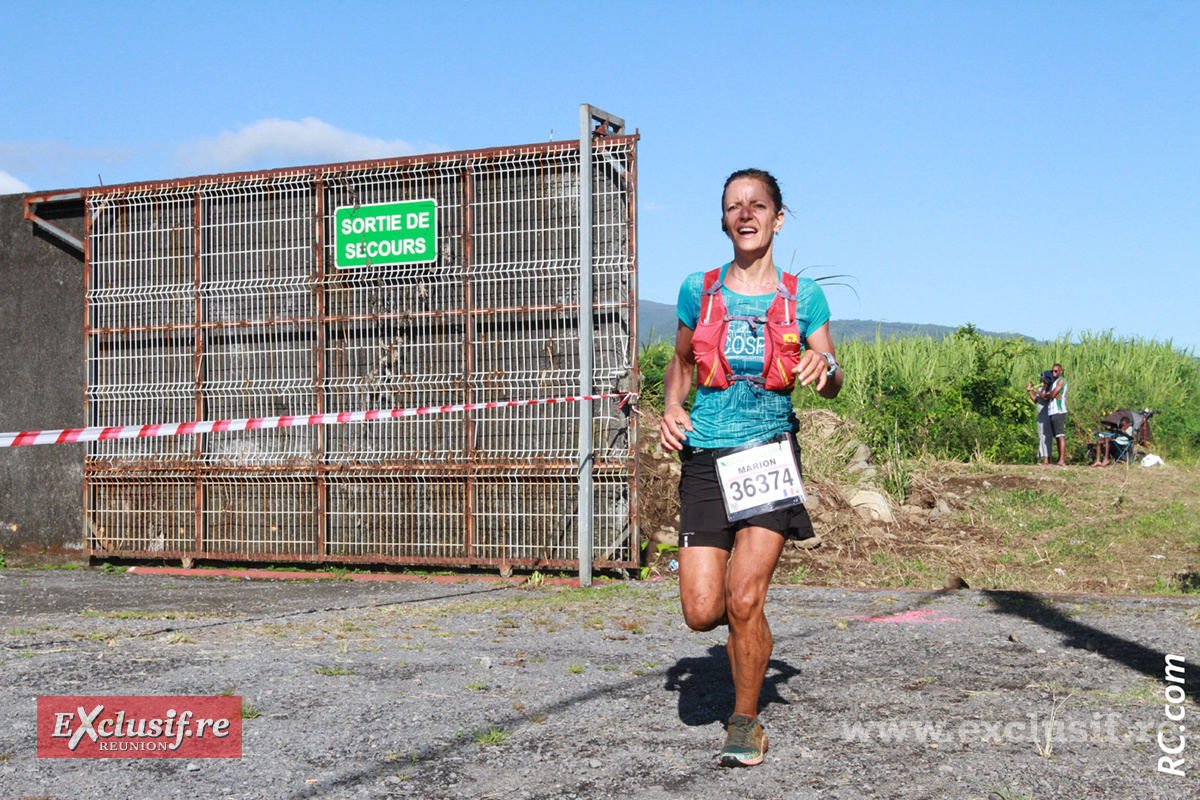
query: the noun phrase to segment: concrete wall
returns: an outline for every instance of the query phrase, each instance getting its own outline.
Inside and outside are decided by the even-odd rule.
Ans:
[[[0,432],[84,426],[84,281],[82,256],[24,221],[24,195],[0,195]],[[10,566],[35,560],[71,558],[82,546],[84,445],[45,445],[0,449],[0,548]],[[82,239],[82,204],[75,205],[54,222]]]

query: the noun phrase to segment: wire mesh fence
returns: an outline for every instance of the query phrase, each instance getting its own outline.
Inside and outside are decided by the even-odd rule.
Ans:
[[[579,145],[570,142],[87,190],[87,424],[114,426],[428,406],[569,396],[580,387]],[[213,433],[197,436],[96,442],[86,456],[86,550],[93,555],[574,567],[578,558],[579,410],[572,404],[550,404],[335,425]],[[597,393],[636,388],[636,136],[598,138],[593,147],[593,382]],[[636,565],[636,439],[628,408],[610,400],[594,403],[594,564],[615,567]],[[335,210],[430,199],[436,203],[435,250],[425,262],[339,267]]]

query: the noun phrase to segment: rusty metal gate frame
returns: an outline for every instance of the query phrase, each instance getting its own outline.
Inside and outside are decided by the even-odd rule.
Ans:
[[[106,187],[28,198],[26,216],[35,221],[38,204],[83,199],[88,425],[115,425],[465,403],[573,394],[580,382],[578,342],[570,328],[580,320],[578,257],[566,247],[579,233],[580,142],[571,141]],[[578,411],[569,404],[279,431],[89,444],[84,464],[84,552],[87,556],[195,560],[577,568],[579,477]],[[637,135],[607,135],[600,129],[589,154],[595,195],[591,230],[598,261],[592,304],[596,392],[637,390]],[[331,265],[333,207],[424,193],[453,198],[437,231],[439,259],[428,271],[383,267],[374,274],[337,269]],[[596,527],[591,562],[597,568],[629,568],[638,565],[637,427],[626,404],[595,402],[591,471]],[[455,371],[395,372],[385,381],[364,367],[379,352],[394,362],[454,365]],[[354,338],[372,326],[393,332],[395,341],[372,349]],[[146,230],[126,231],[135,204],[153,224]],[[413,330],[432,334],[428,341],[402,342]],[[523,182],[533,188],[527,197],[507,194]],[[151,412],[171,418],[130,419]],[[521,258],[537,252],[539,267]],[[367,458],[382,447],[391,457]],[[152,280],[124,280],[136,272]],[[506,384],[509,372],[526,376]]]

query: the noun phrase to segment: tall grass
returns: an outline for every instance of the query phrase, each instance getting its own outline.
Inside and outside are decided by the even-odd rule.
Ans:
[[[656,412],[661,415],[664,409],[665,399],[663,385],[665,370],[674,353],[675,344],[673,339],[659,341],[642,347],[639,352],[639,366],[643,379],[639,404]],[[695,396],[696,390],[694,385],[683,405],[688,408]]]
[[[1171,342],[1116,337],[1112,332],[1082,333],[1073,341],[1069,335],[1045,344],[982,336],[969,324],[942,341],[922,336],[839,342],[836,349],[847,379],[839,398],[827,402],[808,389],[797,388],[792,397],[797,408],[826,407],[861,424],[874,450],[913,455],[926,452],[938,457],[965,460],[979,458],[1002,463],[1029,463],[1037,450],[1034,429],[1035,408],[1023,389],[1054,363],[1062,363],[1068,382],[1068,442],[1076,464],[1093,440],[1098,419],[1119,408],[1151,408],[1160,413],[1153,421],[1154,450],[1167,458],[1194,460],[1200,456],[1200,364],[1193,353],[1174,347]],[[661,409],[661,373],[671,355],[671,344],[659,343],[642,349],[643,403]]]
[[[970,325],[943,341],[921,336],[844,342],[837,349],[847,379],[840,397],[828,404],[809,389],[795,391],[794,400],[799,408],[828,405],[842,416],[857,418],[866,432],[868,442],[876,451],[901,451],[911,455],[927,452],[940,457],[963,460],[975,457],[1000,462],[1022,460],[1031,447],[1036,447],[1032,421],[1036,411],[1025,395],[1023,377],[1014,366],[1019,359],[1033,356],[1035,345],[1019,339],[994,339],[980,335]]]
[[[975,456],[998,462],[1028,462],[1037,448],[1033,423],[1037,411],[1024,392],[1025,385],[1054,363],[1062,363],[1068,382],[1068,442],[1076,462],[1093,440],[1098,419],[1119,408],[1151,408],[1160,413],[1152,423],[1156,449],[1168,456],[1193,460],[1200,454],[1200,368],[1193,354],[1173,347],[1170,342],[1119,338],[1110,333],[1082,333],[1075,342],[1066,336],[1042,345],[1022,339],[1002,339],[980,336],[972,326],[964,326],[953,336],[936,342],[928,336],[841,342],[837,351],[847,377],[842,394],[830,406],[841,415],[857,417],[869,433],[872,446],[881,449],[898,441],[911,453],[923,450],[939,456],[965,460]],[[799,408],[826,404],[809,391],[796,391],[794,398]]]
[[[650,408],[661,414],[664,406],[664,396],[663,381],[666,367],[674,352],[674,341],[661,340],[641,347],[639,351],[639,367],[643,377],[639,403],[642,407]]]

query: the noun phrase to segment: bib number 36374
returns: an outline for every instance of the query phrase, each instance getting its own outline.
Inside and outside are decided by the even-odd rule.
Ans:
[[[806,502],[806,498],[797,464],[789,438],[783,438],[716,457],[716,468],[723,496],[728,519],[735,521],[773,510]]]

